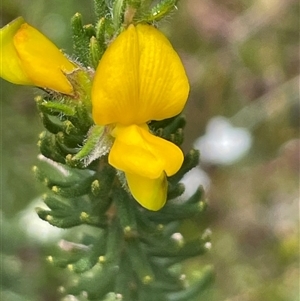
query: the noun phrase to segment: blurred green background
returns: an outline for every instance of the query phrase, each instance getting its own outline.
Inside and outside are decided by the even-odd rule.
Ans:
[[[192,173],[186,180],[190,189],[195,189],[199,181],[205,186],[209,204],[209,209],[204,220],[197,220],[195,225],[186,223],[184,231],[189,234],[209,226],[212,232],[212,248],[210,253],[186,263],[187,273],[196,266],[200,268],[208,263],[215,267],[216,279],[212,289],[202,300],[213,301],[299,301],[299,63],[299,2],[295,0],[181,0],[174,15],[161,24],[162,29],[170,39],[184,62],[191,84],[191,94],[185,110],[188,122],[185,131],[184,150],[190,149],[193,145],[199,147],[204,156],[196,173]],[[38,221],[33,209],[43,190],[42,184],[35,182],[31,170],[37,159],[38,151],[36,144],[39,134],[42,130],[33,98],[38,92],[29,87],[15,86],[1,80],[1,297],[1,301],[58,301],[56,290],[65,276],[63,271],[47,266],[45,257],[55,251],[57,241],[64,233]],[[85,23],[91,23],[94,19],[92,0],[1,0],[1,27],[20,15],[54,41],[59,47],[72,55],[70,19],[76,12],[82,12]]]

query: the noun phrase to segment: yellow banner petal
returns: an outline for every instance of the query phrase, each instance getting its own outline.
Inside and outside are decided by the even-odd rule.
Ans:
[[[109,163],[116,168],[130,174],[134,174],[151,179],[157,179],[163,171],[169,176],[175,174],[181,166],[183,161],[183,153],[176,145],[166,140],[153,135],[147,130],[147,126],[145,124],[143,127],[134,125],[128,126],[124,126],[118,125],[112,133],[116,138],[109,155]]]
[[[167,194],[167,182],[166,177],[163,172],[160,177],[156,179],[150,179],[142,177],[137,175],[126,173],[126,177],[129,188],[135,200],[139,202],[142,206],[149,210],[156,211],[162,208],[166,202]]]
[[[120,123],[124,125],[135,124],[142,124],[152,120],[159,120],[174,116],[181,112],[186,102],[189,91],[189,83],[183,66],[179,57],[165,36],[152,26],[143,24],[136,25],[138,26],[131,25],[115,39],[107,49],[99,63],[95,76],[92,89],[93,117],[95,122],[102,125],[114,123]]]
[[[19,57],[14,46],[13,41],[13,37],[16,33],[20,27],[25,21],[21,16],[0,29],[0,51],[1,49],[0,58],[0,77],[6,80],[15,84],[28,85],[33,85],[32,81],[24,71]]]
[[[67,94],[72,94],[73,90],[72,86],[66,77],[64,73],[72,72],[76,68],[60,51],[52,42],[36,29],[24,22],[14,36],[14,45],[22,64],[22,66],[26,73],[31,79],[35,86],[47,88]]]

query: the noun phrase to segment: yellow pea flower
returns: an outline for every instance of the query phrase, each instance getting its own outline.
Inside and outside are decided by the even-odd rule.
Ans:
[[[6,80],[15,84],[28,85],[32,85],[49,89],[66,94],[73,94],[73,88],[71,84],[68,80],[65,74],[73,71],[77,67],[68,60],[52,42],[36,29],[26,23],[22,17],[20,17],[0,29],[0,47],[1,51],[0,60],[0,76]]]
[[[133,196],[141,205],[150,210],[159,210],[165,204],[167,195],[167,183],[166,176],[170,176],[176,173],[183,163],[183,152],[174,144],[150,133],[147,123],[152,120],[161,120],[177,115],[182,111],[187,99],[189,91],[189,83],[183,66],[179,57],[165,36],[151,25],[140,24],[136,26],[131,25],[116,38],[107,49],[98,65],[93,83],[92,92],[93,119],[97,125],[109,125],[112,129],[111,134],[115,139],[109,155],[109,163],[116,168],[124,172],[130,190]]]

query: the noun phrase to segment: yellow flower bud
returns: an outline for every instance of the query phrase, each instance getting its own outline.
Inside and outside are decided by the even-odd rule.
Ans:
[[[49,89],[66,94],[73,94],[73,87],[65,75],[76,69],[76,66],[66,58],[54,44],[40,32],[25,22],[23,18],[21,16],[0,29],[0,45],[1,49],[0,64],[1,65],[0,76],[10,82],[22,85],[34,85],[43,88]]]

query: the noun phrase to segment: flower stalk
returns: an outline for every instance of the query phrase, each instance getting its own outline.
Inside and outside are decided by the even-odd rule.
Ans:
[[[132,1],[116,0],[109,6],[106,0],[94,0],[97,19],[94,25],[83,25],[81,14],[76,13],[72,20],[74,59],[65,56],[42,34],[19,18],[1,30],[3,71],[0,76],[14,83],[32,85],[42,88],[42,94],[35,99],[45,131],[39,136],[40,160],[33,170],[35,177],[49,189],[42,198],[49,209],[36,208],[39,217],[54,226],[65,229],[85,225],[92,227],[93,235],[86,235],[81,244],[66,242],[61,245],[61,255],[47,257],[49,263],[69,271],[70,279],[60,287],[63,300],[88,300],[169,301],[192,300],[201,295],[213,278],[211,267],[205,267],[200,277],[190,284],[182,269],[183,261],[203,254],[210,248],[210,236],[203,233],[191,240],[186,239],[180,232],[183,220],[201,217],[207,208],[202,187],[196,187],[193,195],[185,201],[181,196],[185,187],[180,182],[185,173],[198,165],[199,154],[195,149],[184,155],[180,147],[183,140],[183,128],[186,122],[181,113],[188,97],[189,85],[181,60],[165,36],[153,26],[153,22],[159,21],[176,7],[176,0],[148,1],[136,0]],[[21,42],[17,39],[21,27],[30,42]],[[47,58],[39,50],[50,46],[53,51]],[[53,76],[48,77],[42,65],[50,66]],[[7,64],[13,62],[13,70]]]

